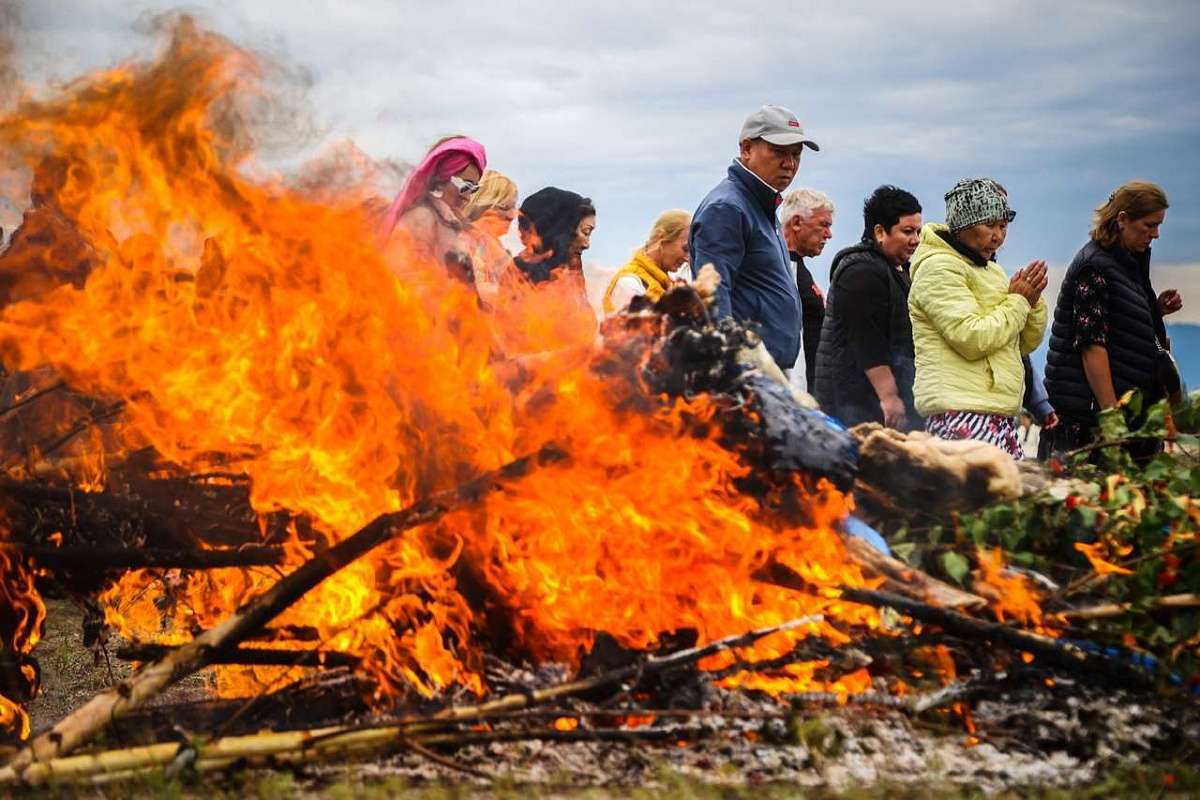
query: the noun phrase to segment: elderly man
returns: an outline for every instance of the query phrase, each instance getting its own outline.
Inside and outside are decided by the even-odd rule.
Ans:
[[[799,168],[802,148],[820,149],[807,136],[795,115],[783,107],[767,105],[750,115],[743,125],[739,139],[740,153],[723,180],[702,200],[693,217],[689,240],[693,274],[711,262],[722,279],[715,298],[718,316],[730,316],[757,327],[768,353],[782,370],[792,369],[801,349],[801,311],[799,295],[789,264],[788,252],[776,216],[782,192],[790,185]]]
[[[819,256],[832,235],[834,205],[826,194],[812,189],[802,188],[788,193],[784,198],[779,212],[784,238],[788,248],[800,298],[803,318],[802,359],[798,359],[792,373],[792,385],[811,393],[815,389],[816,379],[815,363],[825,311],[825,298],[805,263],[804,258]]]

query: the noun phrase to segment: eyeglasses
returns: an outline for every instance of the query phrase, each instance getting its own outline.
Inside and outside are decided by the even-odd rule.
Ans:
[[[450,177],[449,181],[462,196],[470,196],[476,193],[480,190],[480,183],[462,178],[456,175]]]

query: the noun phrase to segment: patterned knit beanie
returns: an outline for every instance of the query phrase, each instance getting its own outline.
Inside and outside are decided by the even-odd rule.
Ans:
[[[959,181],[945,196],[946,208],[946,221],[951,231],[956,233],[976,224],[1002,221],[1011,222],[1017,214],[1009,208],[1005,189],[995,181],[989,178],[972,178]]]

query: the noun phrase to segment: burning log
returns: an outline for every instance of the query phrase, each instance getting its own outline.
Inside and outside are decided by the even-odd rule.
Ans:
[[[220,624],[100,694],[56,724],[51,730],[35,738],[5,766],[2,775],[19,776],[30,764],[72,751],[114,720],[152,698],[169,685],[213,662],[217,655],[237,647],[249,635],[256,632],[326,578],[403,531],[432,522],[452,510],[474,502],[506,481],[519,478],[537,466],[564,458],[563,453],[547,445],[532,456],[522,457],[502,468],[420,502],[403,511],[386,514],[299,567]]]
[[[848,554],[870,572],[886,579],[886,587],[891,591],[914,599],[949,608],[976,608],[988,605],[985,598],[960,590],[898,560],[885,555],[864,540],[853,536],[845,536],[844,541]]]

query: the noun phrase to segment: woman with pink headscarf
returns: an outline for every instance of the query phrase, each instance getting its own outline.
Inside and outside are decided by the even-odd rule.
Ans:
[[[408,177],[389,209],[381,230],[382,238],[389,250],[400,247],[400,258],[415,257],[426,263],[445,266],[452,276],[474,287],[474,266],[471,254],[474,248],[473,227],[463,212],[471,196],[479,190],[479,182],[486,167],[486,153],[483,145],[465,136],[447,137],[436,143]]]

